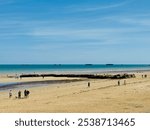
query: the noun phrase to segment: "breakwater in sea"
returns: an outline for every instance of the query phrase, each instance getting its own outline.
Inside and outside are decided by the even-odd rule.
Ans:
[[[22,78],[37,77],[44,77],[42,78],[49,77],[66,77],[70,78],[68,77],[73,78],[83,78],[98,79],[122,79],[131,78],[135,78],[135,74],[117,74],[113,75],[115,74],[111,75],[107,74],[108,75],[102,74],[103,75],[89,74],[23,74],[18,77]]]

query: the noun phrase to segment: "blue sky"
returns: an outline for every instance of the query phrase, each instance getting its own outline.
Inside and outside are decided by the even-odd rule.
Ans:
[[[150,7],[150,0],[0,0],[0,64],[66,64],[70,63],[83,64],[89,63],[96,64],[112,63],[117,64],[149,64],[150,62]]]

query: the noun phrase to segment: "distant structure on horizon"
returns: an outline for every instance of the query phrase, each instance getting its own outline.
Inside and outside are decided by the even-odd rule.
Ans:
[[[87,66],[92,66],[94,64],[84,64]]]
[[[115,64],[106,64],[106,66],[113,66]]]

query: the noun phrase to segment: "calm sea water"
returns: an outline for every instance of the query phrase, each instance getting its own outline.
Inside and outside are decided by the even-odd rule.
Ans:
[[[81,65],[77,64],[79,65],[53,65],[49,64],[51,65],[0,65],[0,74],[8,74],[13,73],[11,74],[24,73],[76,73],[74,72],[81,73],[96,72],[100,72],[117,71],[130,71],[146,70],[150,70],[150,65],[114,65],[110,64],[106,65],[98,65],[91,64]]]

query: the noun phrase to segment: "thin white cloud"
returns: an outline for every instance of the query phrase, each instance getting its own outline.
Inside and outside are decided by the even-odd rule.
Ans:
[[[140,30],[138,29],[140,28],[129,28],[125,27],[123,28],[105,28],[93,29],[95,28],[91,29],[65,29],[49,28],[45,28],[41,29],[43,28],[33,30],[31,33],[31,35],[36,36],[56,36],[54,35],[59,36],[71,35],[74,36],[83,36],[81,37],[88,36],[97,36],[109,33],[132,33],[144,31],[148,31],[148,30],[144,28]]]
[[[137,25],[150,26],[150,19],[146,18],[147,19],[133,18],[123,18],[125,19],[121,19],[120,22],[128,24]]]
[[[135,44],[148,44],[150,41],[150,39],[148,35],[142,35],[140,34],[145,34],[145,29],[141,30],[140,30],[137,28],[121,28],[117,29],[113,28],[106,28],[104,29],[84,29],[86,30],[80,29],[73,30],[59,29],[61,30],[51,29],[37,30],[31,33],[30,35],[34,37],[46,39],[47,42],[46,46],[42,45],[38,46],[39,47],[35,49],[40,49],[41,46],[43,46],[42,49],[43,50],[51,47],[51,44],[55,43],[58,47],[58,45],[75,46],[79,46],[77,45],[83,46],[94,47],[92,46],[99,47],[102,45],[107,46],[112,45]],[[147,31],[146,34],[148,34]]]
[[[111,4],[103,5],[99,5],[93,6],[95,5],[87,6],[82,5],[84,6],[76,6],[68,7],[74,12],[86,12],[95,11],[107,9],[115,8],[123,6],[132,2],[136,0],[126,0],[120,3]]]
[[[126,25],[139,26],[137,27],[143,26],[147,26],[148,27],[149,26],[150,28],[150,15],[149,14],[145,14],[135,15],[137,14],[132,15],[128,14],[129,15],[119,16],[113,16],[105,17],[105,20],[113,22],[121,23],[121,24]]]

